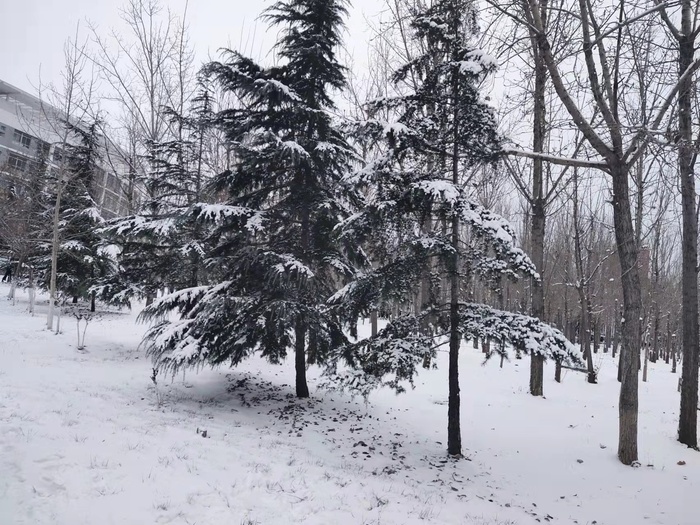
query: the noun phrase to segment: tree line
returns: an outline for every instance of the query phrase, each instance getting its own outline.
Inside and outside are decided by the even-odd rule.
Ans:
[[[305,371],[310,363],[324,367],[327,384],[362,394],[383,385],[402,391],[443,345],[449,352],[448,453],[461,455],[459,353],[465,341],[480,344],[487,355],[529,355],[531,395],[543,396],[543,359],[555,360],[557,381],[564,366],[584,370],[590,383],[598,381],[594,357],[600,351],[619,354],[620,406],[619,460],[628,465],[637,462],[638,376],[647,379],[647,361],[682,362],[680,442],[697,445],[697,223],[693,168],[696,157],[693,76],[700,63],[695,59],[692,3],[621,4],[613,14],[609,6],[583,1],[570,3],[445,0],[391,0],[375,30],[369,68],[359,75],[342,65],[342,32],[348,4],[342,0],[282,0],[266,10],[261,17],[279,31],[273,64],[262,64],[239,50],[224,50],[220,59],[196,70],[184,18],[167,11],[155,0],[130,0],[121,13],[133,37],[92,35],[93,53],[73,41],[66,68],[79,74],[88,63],[110,95],[110,125],[93,99],[70,100],[75,77],[59,92],[67,116],[61,126],[66,159],[53,178],[34,177],[34,195],[17,191],[7,196],[28,207],[2,240],[26,265],[25,284],[49,289],[53,306],[60,296],[124,304],[138,298],[147,302],[140,319],[151,323],[143,342],[160,373],[207,364],[237,364],[255,352],[276,363],[293,354],[297,396],[309,396]],[[98,163],[126,166],[122,179],[129,207],[123,217],[104,221],[91,199],[89,175]],[[372,335],[358,339],[358,321],[372,318]],[[30,224],[43,214],[52,216],[52,231]],[[679,188],[682,222],[674,224]],[[98,149],[106,141],[119,147]],[[490,90],[494,77],[503,85]]]

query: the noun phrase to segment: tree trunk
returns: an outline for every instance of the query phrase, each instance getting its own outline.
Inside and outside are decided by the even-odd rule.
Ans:
[[[450,262],[449,274],[450,284],[450,324],[449,347],[448,394],[448,454],[454,456],[461,456],[462,451],[461,447],[460,398],[459,371],[459,352],[461,340],[459,317],[460,283],[459,271],[460,267],[460,226],[459,217],[454,215],[451,222],[451,243],[453,251]],[[453,72],[452,86],[453,90],[452,97],[454,109],[453,120],[452,175],[452,181],[455,186],[459,185],[458,141],[459,125],[458,121],[457,100],[459,92],[459,79],[456,72]],[[459,16],[456,12],[452,15]]]
[[[295,362],[296,384],[296,395],[300,398],[309,398],[309,391],[306,376],[306,337],[308,328],[306,320],[301,317],[296,320],[295,333]],[[300,241],[302,253],[307,254],[310,248],[310,220],[309,209],[302,210],[301,223]],[[302,290],[298,299],[301,303],[305,303],[305,291]]]
[[[612,355],[613,359],[616,357],[619,343],[620,331],[621,331],[620,326],[620,320],[618,304],[616,299],[615,304],[614,323],[614,329],[612,345]]]
[[[660,316],[658,310],[658,305],[655,304],[655,310],[654,317],[652,349],[650,357],[650,361],[655,364],[659,356],[659,336],[660,320]]]
[[[35,309],[36,287],[35,284],[34,272],[33,267],[30,267],[28,272],[29,286],[29,313],[32,314],[34,313]]]
[[[544,170],[543,159],[533,159],[531,209],[531,251],[532,261],[540,275],[540,279],[532,279],[532,316],[544,322],[545,312],[543,280],[544,276],[544,241],[546,226],[546,206],[544,194]],[[546,109],[545,92],[547,76],[547,67],[542,57],[535,38],[531,38],[531,45],[535,66],[535,77],[533,117],[533,151],[537,153],[544,152],[546,129]],[[538,353],[530,352],[530,395],[543,397],[544,357]],[[546,25],[547,5],[547,0],[542,0],[541,11],[542,22]]]
[[[455,456],[461,455],[460,401],[459,369],[459,350],[461,339],[459,324],[459,292],[460,288],[458,271],[459,265],[459,255],[457,249],[453,255],[450,282],[450,327],[448,386],[449,391],[448,400],[448,454]],[[455,217],[452,222],[452,240],[453,246],[457,246],[459,241],[459,220]]]
[[[671,356],[672,346],[672,332],[670,318],[670,313],[667,320],[667,332],[665,344],[665,364],[669,364]]]
[[[597,354],[599,350],[600,340],[600,323],[599,319],[593,320],[593,352]]]
[[[587,381],[592,384],[596,384],[597,380],[593,362],[593,358],[591,348],[591,332],[590,328],[591,306],[587,293],[582,284],[579,289],[581,308],[581,346],[587,365]]]
[[[621,338],[620,361],[621,383],[619,403],[619,434],[618,457],[623,464],[630,465],[638,460],[638,368],[641,333],[641,293],[638,260],[638,247],[635,242],[629,197],[628,168],[621,162],[611,162],[611,173],[613,192],[614,227],[618,252],[621,268],[621,278],[623,297],[623,321],[621,325]]]
[[[295,364],[296,386],[296,394],[298,398],[309,398],[309,391],[306,378],[306,357],[305,353],[306,337],[306,326],[303,319],[299,319],[296,321],[295,332]]]
[[[679,154],[680,182],[682,198],[682,221],[683,225],[682,246],[682,347],[683,354],[682,377],[678,440],[689,447],[697,448],[698,368],[698,282],[697,267],[698,263],[697,246],[698,226],[697,226],[692,119],[692,100],[694,89],[693,79],[689,77],[681,83],[678,96],[680,145]],[[691,65],[694,55],[694,32],[691,27],[693,14],[690,0],[682,0],[682,23],[679,54],[679,70],[681,74]]]
[[[63,185],[63,168],[64,162],[62,159],[57,183],[56,200],[54,205],[53,216],[51,262],[49,289],[49,304],[47,318],[47,327],[49,330],[53,329],[53,321],[55,313],[57,274],[57,270],[59,243],[60,209]],[[63,145],[65,150],[66,139],[64,137]]]

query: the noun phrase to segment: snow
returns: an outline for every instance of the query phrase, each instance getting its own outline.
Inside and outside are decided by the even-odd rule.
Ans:
[[[465,60],[457,62],[457,65],[462,73],[468,73],[476,75],[483,73],[484,67],[481,63],[474,60]]]
[[[640,468],[623,467],[616,458],[618,384],[613,359],[601,353],[594,356],[601,384],[587,385],[584,374],[565,371],[562,385],[553,382],[553,365],[546,365],[545,400],[527,395],[528,360],[505,362],[501,370],[497,357],[482,365],[484,355],[465,344],[461,355],[462,437],[466,458],[457,462],[444,457],[447,401],[446,352],[438,353],[438,369],[421,371],[415,389],[398,397],[386,389],[373,393],[367,402],[316,388],[320,380],[317,368],[309,369],[312,399],[298,401],[293,394],[292,361],[276,367],[254,357],[235,369],[222,368],[151,380],[151,364],[138,347],[146,326],[134,324],[138,312],[108,313],[88,325],[85,351],[76,350],[75,321],[65,316],[58,336],[44,329],[46,298],[39,298],[36,315],[27,314],[26,296],[20,293],[16,306],[4,299],[9,286],[0,283],[0,523],[9,525],[156,524],[424,524],[533,525],[544,523],[572,525],[697,525],[694,498],[700,489],[700,455],[675,442],[678,408],[677,377],[664,362],[649,363],[649,383],[640,383]]]
[[[157,236],[166,236],[175,232],[176,228],[175,220],[171,218],[156,219],[139,216],[135,216],[119,222],[115,227],[117,235],[124,235],[129,234],[133,235],[148,234],[153,234]]]
[[[296,273],[310,279],[314,277],[313,271],[305,264],[297,259],[291,254],[277,254],[273,252],[265,252],[269,255],[271,255],[281,260],[282,261],[273,266],[274,270],[279,274],[292,273]]]
[[[198,216],[207,221],[211,221],[216,224],[220,224],[230,218],[246,218],[245,228],[252,233],[263,231],[265,219],[264,213],[250,208],[233,205],[200,203],[196,205]]]
[[[392,122],[386,121],[381,123],[383,128],[383,133],[386,135],[393,134],[391,135],[397,136],[404,135],[409,133],[409,128],[402,123],[395,121]]]
[[[300,97],[287,85],[275,79],[263,79],[258,78],[254,82],[257,88],[264,93],[275,92],[283,95],[290,101],[301,101]]]
[[[309,158],[309,153],[305,149],[305,148],[295,141],[290,140],[286,141],[279,141],[279,145],[283,150],[299,157]]]
[[[425,180],[415,183],[414,187],[430,195],[434,198],[441,198],[448,203],[452,204],[461,197],[461,190],[454,184],[448,181],[442,180]]]

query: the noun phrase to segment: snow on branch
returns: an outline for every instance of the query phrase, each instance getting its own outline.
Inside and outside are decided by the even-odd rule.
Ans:
[[[505,155],[509,155],[534,159],[540,159],[544,161],[559,165],[586,168],[598,169],[603,171],[607,171],[608,167],[606,163],[602,161],[592,161],[583,159],[579,159],[529,151],[513,148],[504,148],[501,152]]]
[[[496,252],[497,257],[508,262],[514,270],[539,280],[539,275],[536,268],[524,251],[515,245],[515,233],[510,223],[499,215],[474,202],[462,201],[460,213],[463,220],[471,226],[473,232],[488,242]]]
[[[300,261],[290,254],[279,254],[272,252],[265,252],[265,255],[277,258],[281,262],[279,262],[273,266],[273,270],[277,272],[278,274],[295,273],[310,279],[314,277],[314,272],[307,265]]]
[[[367,396],[373,389],[383,386],[391,388],[398,392],[405,392],[404,383],[413,384],[413,379],[425,359],[435,357],[435,346],[432,336],[420,333],[420,319],[412,314],[394,319],[374,337],[364,339],[344,346],[330,359],[330,363],[326,368],[321,386],[332,389],[346,390],[355,395]]]
[[[132,216],[121,220],[105,228],[106,231],[112,232],[121,237],[137,237],[142,235],[153,236],[160,236],[164,237],[177,233],[176,222],[174,218],[153,218],[141,216]]]
[[[265,94],[275,94],[282,97],[287,100],[293,102],[297,102],[301,100],[299,96],[288,86],[280,81],[273,79],[258,78],[253,83],[256,89]]]
[[[354,394],[366,396],[375,388],[385,386],[400,392],[405,391],[405,384],[413,385],[413,380],[425,361],[433,358],[437,347],[446,342],[444,334],[427,333],[422,324],[428,311],[418,316],[408,315],[392,319],[377,335],[345,345],[333,357],[325,372],[323,387],[346,390]],[[485,338],[504,343],[503,347],[495,350],[507,356],[507,344],[516,349],[533,353],[574,365],[582,364],[579,350],[565,338],[559,330],[532,317],[495,309],[482,304],[461,303],[460,308],[460,332],[465,340],[475,337]],[[446,332],[449,319],[447,315],[438,315],[433,319],[434,326]],[[439,312],[430,312],[433,316]]]
[[[241,206],[221,204],[214,204],[198,203],[193,208],[193,212],[195,219],[199,219],[211,222],[218,225],[230,219],[244,219],[246,229],[253,233],[259,232],[264,229],[264,212]]]
[[[581,364],[580,352],[573,344],[568,341],[561,331],[533,317],[492,308],[483,304],[464,303],[460,304],[460,320],[461,332],[465,338],[477,337],[481,339],[486,338],[507,343],[513,347],[522,351],[533,352],[546,358],[554,358],[564,363]]]

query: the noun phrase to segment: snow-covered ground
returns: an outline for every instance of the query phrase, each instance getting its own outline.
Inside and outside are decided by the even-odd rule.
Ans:
[[[4,298],[8,289],[3,283],[0,294],[0,525],[162,524],[435,524],[524,525],[539,523],[592,525],[697,525],[700,520],[694,499],[700,494],[700,454],[675,443],[678,400],[677,378],[666,364],[650,365],[649,382],[640,386],[640,468],[623,467],[616,459],[617,422],[615,366],[610,356],[597,355],[601,384],[588,386],[582,373],[566,372],[563,384],[553,383],[551,367],[546,370],[545,400],[527,395],[528,360],[506,362],[501,370],[497,358],[482,366],[482,354],[465,344],[461,361],[464,461],[447,460],[445,454],[447,380],[445,368],[423,372],[414,390],[398,397],[387,391],[376,392],[368,402],[312,388],[317,372],[311,369],[312,399],[295,399],[291,363],[276,367],[254,358],[237,369],[206,370],[151,382],[151,366],[138,347],[144,327],[134,324],[135,313],[113,313],[88,326],[85,351],[76,350],[75,321],[63,318],[63,334],[56,335],[44,329],[45,300],[34,317],[28,314],[23,294],[14,306]]]

